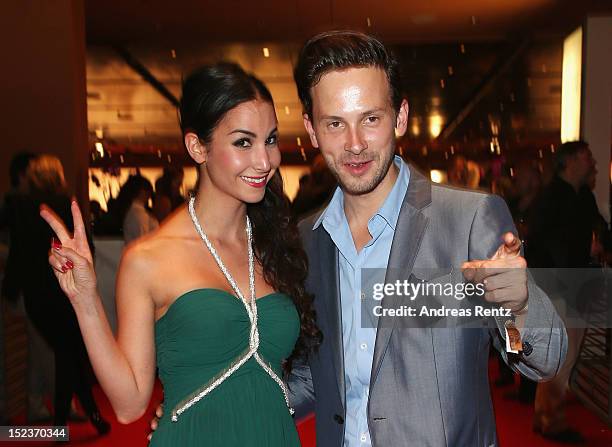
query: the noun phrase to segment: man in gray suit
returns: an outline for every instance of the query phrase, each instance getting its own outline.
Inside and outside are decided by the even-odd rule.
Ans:
[[[502,198],[433,184],[414,168],[395,156],[395,138],[406,133],[409,104],[401,96],[397,62],[379,40],[357,32],[329,32],[314,37],[302,49],[294,72],[304,111],[304,122],[314,147],[319,148],[340,186],[323,212],[301,222],[300,229],[311,265],[306,287],[313,295],[323,342],[304,364],[295,366],[289,382],[294,406],[302,414],[314,403],[318,447],[358,446],[495,446],[497,441],[487,373],[488,352],[491,341],[513,369],[536,381],[554,377],[566,353],[566,330],[547,297],[528,277],[510,214]],[[491,327],[465,328],[400,327],[396,317],[381,316],[374,327],[364,326],[361,283],[363,269],[386,269],[385,283],[406,279],[436,281],[437,277],[416,272],[463,267],[466,278],[486,287],[485,300],[509,310],[513,315],[496,318]],[[522,338],[523,350],[515,354],[506,354],[506,320],[513,320]],[[405,298],[387,295],[382,302],[383,309],[400,308]]]

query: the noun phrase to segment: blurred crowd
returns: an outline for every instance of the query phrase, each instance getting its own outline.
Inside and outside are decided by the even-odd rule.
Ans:
[[[107,211],[103,211],[101,205],[95,201],[90,201],[90,210],[93,234],[103,236],[122,236],[127,243],[157,228],[160,222],[164,220],[170,213],[183,204],[185,200],[181,192],[184,175],[183,169],[175,167],[165,167],[161,176],[155,182],[155,188],[149,180],[137,172],[129,177],[122,186],[117,197],[111,197],[107,204]]]

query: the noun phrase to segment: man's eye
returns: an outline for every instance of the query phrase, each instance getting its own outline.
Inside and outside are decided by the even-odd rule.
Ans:
[[[336,129],[340,127],[341,127],[341,122],[337,121],[333,121],[328,124],[328,128],[329,127],[333,129]]]
[[[277,135],[273,135],[269,137],[268,138],[265,143],[267,145],[276,145],[278,140],[278,136]]]
[[[370,123],[375,123],[379,121],[379,117],[377,116],[370,116],[366,118],[366,122],[372,124]]]
[[[251,141],[247,138],[243,138],[233,142],[234,146],[241,148],[247,148],[251,146]]]

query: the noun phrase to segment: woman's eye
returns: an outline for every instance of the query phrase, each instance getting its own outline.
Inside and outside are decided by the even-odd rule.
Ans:
[[[251,141],[247,138],[243,138],[233,142],[234,146],[241,148],[247,148],[251,146]]]
[[[269,137],[268,138],[265,143],[267,145],[276,145],[278,140],[278,136],[277,135],[273,135]]]

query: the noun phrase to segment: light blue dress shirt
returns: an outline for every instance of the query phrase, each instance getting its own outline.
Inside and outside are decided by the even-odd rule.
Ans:
[[[369,392],[369,386],[376,334],[376,325],[362,325],[361,286],[361,269],[368,268],[386,269],[396,225],[409,182],[409,169],[399,156],[395,156],[394,162],[399,169],[399,174],[391,191],[378,211],[369,219],[368,228],[371,238],[358,254],[356,249],[344,210],[344,196],[340,187],[336,190],[329,204],[314,225],[313,230],[321,224],[328,233],[339,251],[338,262],[341,301],[343,350],[344,355],[346,408],[345,427],[345,447],[372,446],[367,421],[367,407]]]

